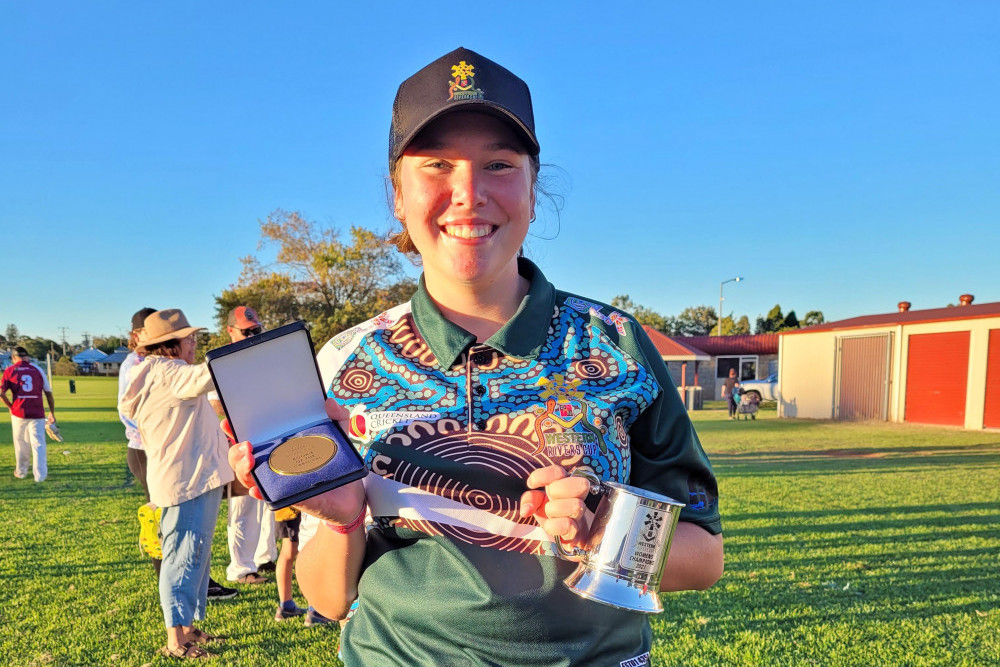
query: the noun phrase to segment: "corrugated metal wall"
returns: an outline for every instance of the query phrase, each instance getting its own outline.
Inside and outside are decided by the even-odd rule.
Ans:
[[[989,333],[989,344],[987,362],[987,379],[985,397],[984,428],[1000,428],[1000,329],[992,329]]]
[[[837,337],[837,360],[834,417],[841,420],[887,420],[890,381],[892,333],[874,335]]]
[[[965,417],[970,341],[970,331],[911,335],[908,339],[907,374],[905,405],[905,420],[919,423],[963,426]]]

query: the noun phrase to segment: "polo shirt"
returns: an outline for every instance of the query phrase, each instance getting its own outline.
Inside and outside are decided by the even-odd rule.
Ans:
[[[44,419],[45,415],[43,399],[43,393],[52,391],[46,374],[38,365],[26,360],[22,360],[4,370],[0,391],[5,392],[10,391],[12,395],[10,411],[13,416],[24,419]]]
[[[641,487],[687,503],[679,517],[716,534],[721,531],[715,476],[661,358],[639,324],[608,306],[554,288],[535,265],[522,258],[518,269],[531,285],[514,317],[484,343],[442,316],[421,280],[413,299],[329,340],[317,358],[327,393],[351,411],[349,434],[371,471],[364,481],[374,523],[368,539],[357,610],[343,631],[342,654],[346,665],[647,665],[652,637],[647,617],[578,597],[561,583],[577,566],[554,555],[552,540],[534,521],[518,517],[519,500],[531,470],[557,463],[569,469],[585,466],[603,479]]]

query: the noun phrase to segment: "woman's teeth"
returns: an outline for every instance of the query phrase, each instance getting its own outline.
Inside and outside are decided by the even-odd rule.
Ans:
[[[491,233],[492,229],[492,225],[454,225],[450,226],[445,226],[445,230],[448,235],[466,239],[472,239],[482,237]]]

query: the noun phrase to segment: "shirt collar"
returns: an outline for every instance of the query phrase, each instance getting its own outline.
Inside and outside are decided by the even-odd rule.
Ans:
[[[483,344],[508,356],[525,359],[537,356],[544,344],[555,304],[555,289],[536,265],[523,257],[518,259],[518,272],[530,282],[529,289],[514,316]],[[423,275],[411,300],[413,317],[417,328],[442,367],[449,368],[455,364],[466,350],[476,343],[474,335],[445,318],[427,292]]]

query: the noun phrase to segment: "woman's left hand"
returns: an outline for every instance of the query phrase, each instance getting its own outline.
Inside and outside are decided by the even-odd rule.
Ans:
[[[590,492],[591,486],[589,481],[583,477],[571,476],[565,468],[557,465],[552,465],[534,470],[527,479],[528,490],[521,497],[520,513],[522,517],[534,516],[539,525],[552,536],[561,538],[567,546],[581,545],[589,533],[590,522],[594,517],[583,502]]]

